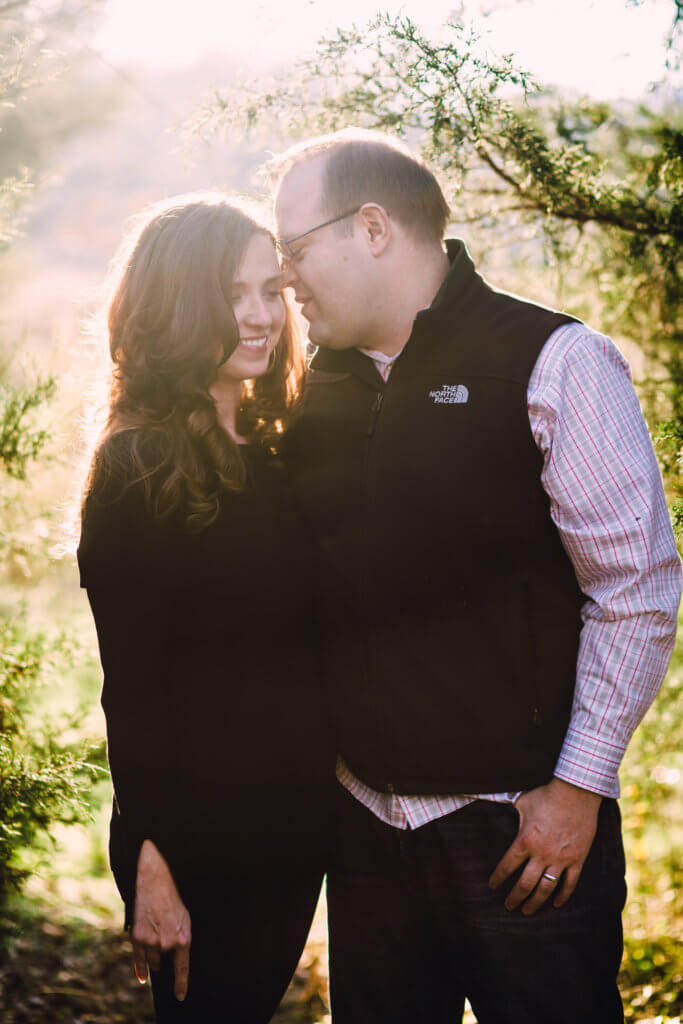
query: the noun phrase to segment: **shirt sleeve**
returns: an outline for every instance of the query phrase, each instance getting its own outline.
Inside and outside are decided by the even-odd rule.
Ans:
[[[579,323],[559,328],[546,342],[529,381],[527,397],[531,430],[544,459],[541,481],[550,501],[550,512],[587,600],[583,606],[575,691],[570,722],[554,773],[558,778],[606,796],[619,796],[617,772],[628,742],[659,689],[673,648],[681,589],[681,567],[674,540],[657,462],[625,359],[610,340]]]

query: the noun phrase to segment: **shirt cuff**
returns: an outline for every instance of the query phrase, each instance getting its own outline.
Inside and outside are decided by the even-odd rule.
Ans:
[[[618,776],[618,771],[625,749],[604,738],[570,726],[567,731],[561,752],[554,771],[555,777],[579,787],[606,797],[615,798],[619,796],[620,790]]]

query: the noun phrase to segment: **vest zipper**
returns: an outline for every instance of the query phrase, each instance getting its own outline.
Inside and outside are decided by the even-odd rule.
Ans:
[[[384,721],[381,704],[376,686],[377,672],[377,652],[373,629],[371,591],[371,577],[370,564],[368,564],[365,575],[365,592],[367,619],[368,656],[370,681],[375,697],[375,712],[377,724],[377,734],[385,753],[384,762],[387,765]],[[371,521],[374,526],[374,516],[372,516],[376,495],[376,456],[377,442],[375,437],[384,400],[384,391],[377,391],[371,407],[371,414],[367,432],[368,439],[366,461],[366,476],[367,502],[371,517]],[[388,792],[393,792],[394,788],[390,780],[384,780],[384,786]]]
[[[370,438],[374,435],[376,428],[378,416],[381,410],[384,396],[383,392],[377,392],[371,408],[371,417],[367,433]]]
[[[371,407],[371,413],[367,431],[368,441],[366,464],[366,480],[368,504],[371,508],[374,504],[376,493],[376,450],[377,446],[376,435],[384,399],[384,392],[377,392]]]

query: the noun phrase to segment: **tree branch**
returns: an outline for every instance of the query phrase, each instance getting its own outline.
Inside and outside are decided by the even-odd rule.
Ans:
[[[29,0],[3,0],[0,4],[0,17],[12,10],[23,7],[27,7]]]

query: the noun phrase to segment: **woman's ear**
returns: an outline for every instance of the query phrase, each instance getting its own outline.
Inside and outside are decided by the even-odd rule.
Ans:
[[[391,221],[387,212],[380,204],[370,202],[364,204],[360,209],[358,215],[361,229],[373,256],[379,256],[384,252],[392,236],[392,230]]]

